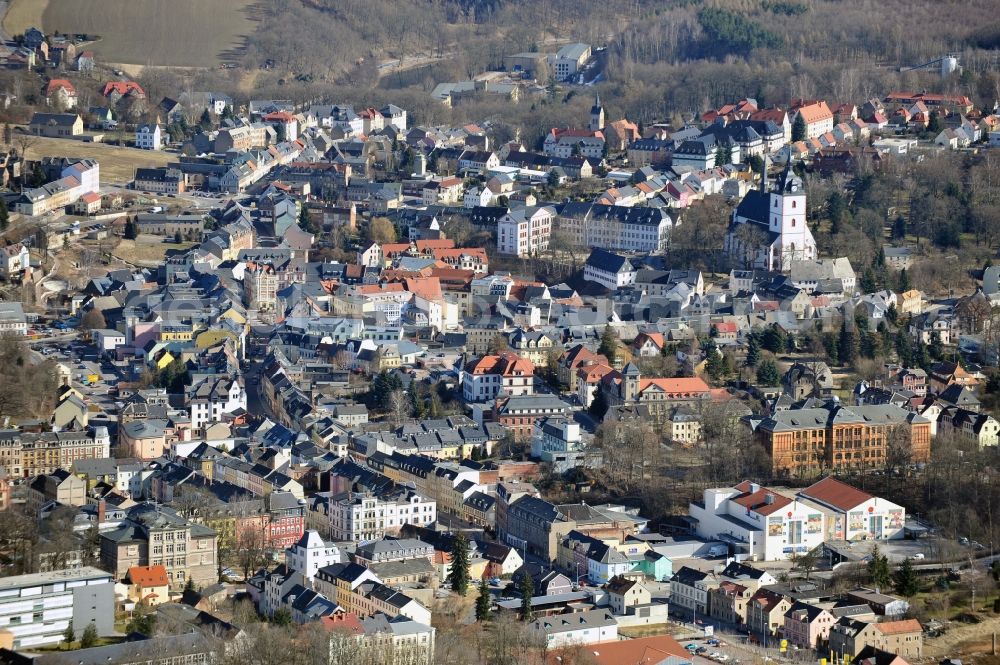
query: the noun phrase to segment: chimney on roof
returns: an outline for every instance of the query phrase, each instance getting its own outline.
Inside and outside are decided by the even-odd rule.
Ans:
[[[751,482],[753,483],[750,483],[750,492],[753,493],[757,492],[761,489],[759,484],[755,483]]]
[[[767,493],[765,497],[765,504],[768,505],[772,505],[774,502],[774,495],[770,493]]]

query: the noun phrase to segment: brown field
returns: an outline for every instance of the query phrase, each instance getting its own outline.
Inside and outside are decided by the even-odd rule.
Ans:
[[[163,263],[166,253],[171,250],[185,250],[195,245],[191,243],[174,243],[165,237],[142,234],[135,240],[122,239],[119,243],[111,252],[114,257],[134,265],[157,266]]]
[[[244,36],[251,34],[256,26],[248,13],[251,0],[12,0],[2,25],[8,34],[15,35],[38,23],[48,33],[56,31],[99,35],[100,39],[90,46],[105,63],[190,67],[212,67],[232,58],[233,52],[242,47]]]
[[[135,168],[163,166],[177,159],[177,154],[143,150],[99,143],[86,143],[74,140],[40,137],[34,137],[34,142],[27,151],[27,159],[37,159],[43,157],[62,157],[91,158],[99,160],[102,184],[122,184],[132,180]]]

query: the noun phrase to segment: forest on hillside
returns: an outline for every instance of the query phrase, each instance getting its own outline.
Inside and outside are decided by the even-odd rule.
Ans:
[[[945,0],[941,2],[889,0],[598,0],[368,0],[266,0],[259,5],[260,24],[243,53],[243,70],[155,71],[141,77],[145,85],[164,94],[177,89],[219,89],[232,93],[238,101],[269,96],[302,102],[327,101],[365,105],[391,102],[406,107],[414,124],[489,121],[501,138],[516,133],[532,145],[553,125],[585,124],[593,92],[601,93],[610,118],[627,117],[637,122],[680,121],[710,108],[751,95],[764,105],[787,104],[793,98],[821,97],[834,102],[860,102],[898,88],[967,94],[981,107],[990,108],[1000,97],[1000,27],[993,0]],[[553,51],[569,39],[607,48],[606,80],[591,89],[564,87],[514,103],[485,96],[448,109],[428,95],[438,82],[467,79],[483,71],[502,67],[503,55],[532,50]],[[912,72],[899,69],[932,61],[950,53],[958,54],[962,70],[942,78],[938,64]],[[378,64],[392,58],[421,67],[380,77]]]

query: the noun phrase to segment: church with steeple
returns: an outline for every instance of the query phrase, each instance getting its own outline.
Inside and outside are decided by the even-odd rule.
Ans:
[[[591,109],[590,118],[588,129],[593,132],[602,130],[605,126],[605,113],[600,101],[599,95],[596,95],[594,104]]]
[[[759,269],[780,272],[789,272],[793,260],[815,260],[817,256],[816,243],[806,221],[806,196],[801,179],[793,173],[788,164],[772,186],[768,186],[766,163],[759,189],[748,192],[734,212],[725,242],[725,248],[734,265],[746,269]]]

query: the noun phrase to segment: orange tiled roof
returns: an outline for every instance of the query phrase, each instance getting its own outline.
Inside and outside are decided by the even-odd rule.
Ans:
[[[849,510],[873,498],[872,496],[864,492],[831,477],[827,477],[801,491],[802,495],[843,510]]]
[[[792,500],[765,487],[760,487],[755,491],[751,492],[752,488],[748,480],[735,487],[743,493],[731,500],[737,504],[762,515],[769,515],[791,504]],[[770,497],[771,503],[767,503]]]
[[[819,101],[814,103],[802,106],[798,111],[802,116],[804,121],[808,124],[824,121],[833,117],[833,113],[829,108],[825,101]]]
[[[640,379],[639,386],[639,391],[642,392],[651,387],[655,387],[667,393],[708,393],[710,389],[708,385],[700,378],[696,377],[680,377],[676,378],[660,378]]]
[[[143,588],[165,586],[169,586],[166,568],[162,565],[156,565],[152,566],[135,566],[128,569],[126,577],[130,582]]]
[[[874,628],[884,635],[891,635],[905,633],[922,633],[922,628],[919,622],[915,619],[904,620],[876,623]]]

